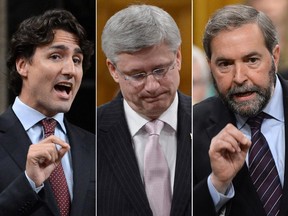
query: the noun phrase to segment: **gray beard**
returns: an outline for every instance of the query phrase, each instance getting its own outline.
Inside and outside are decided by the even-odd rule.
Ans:
[[[214,78],[213,79],[215,88],[223,102],[232,112],[240,115],[244,117],[252,117],[258,114],[268,103],[272,95],[272,91],[275,86],[276,82],[276,69],[274,60],[272,57],[272,63],[271,68],[269,72],[269,86],[266,88],[264,88],[256,86],[240,85],[230,89],[226,95],[220,93],[218,89]],[[252,101],[236,102],[233,98],[234,94],[240,93],[244,93],[245,92],[255,92],[256,94],[256,98]]]

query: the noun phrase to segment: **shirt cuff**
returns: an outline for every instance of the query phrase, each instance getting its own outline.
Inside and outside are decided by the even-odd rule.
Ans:
[[[223,206],[231,199],[233,198],[235,194],[235,190],[234,189],[233,184],[230,184],[225,194],[219,193],[214,186],[211,181],[211,175],[208,176],[207,182],[209,190],[210,193],[216,210],[218,212],[221,208]]]
[[[33,180],[30,179],[25,170],[25,175],[30,184],[30,185],[34,191],[38,194],[40,190],[44,187],[44,183],[43,183],[38,187],[36,187],[36,185]]]

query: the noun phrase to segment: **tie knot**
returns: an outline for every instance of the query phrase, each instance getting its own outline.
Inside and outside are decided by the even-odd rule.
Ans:
[[[147,132],[148,133],[150,134],[148,135],[160,135],[160,133],[164,125],[164,122],[163,122],[159,120],[153,120],[155,121],[151,121],[147,123],[146,122],[145,128]]]
[[[247,121],[248,125],[252,128],[250,129],[255,128],[259,128],[257,129],[261,128],[261,125],[264,119],[266,118],[270,118],[271,117],[267,114],[263,112],[260,112],[259,114],[254,117],[249,118]]]
[[[41,122],[43,126],[44,132],[44,136],[45,138],[53,134],[54,134],[55,129],[57,122],[55,119],[51,118],[46,118],[41,121]]]

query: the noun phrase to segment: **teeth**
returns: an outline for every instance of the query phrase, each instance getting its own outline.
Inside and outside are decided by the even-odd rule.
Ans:
[[[66,91],[67,94],[69,94],[72,89],[72,85],[73,86],[71,83],[67,83],[65,82],[63,83],[58,83],[55,87],[57,90],[62,91]]]
[[[72,86],[72,84],[70,83],[61,83],[57,84],[57,85],[71,88]]]

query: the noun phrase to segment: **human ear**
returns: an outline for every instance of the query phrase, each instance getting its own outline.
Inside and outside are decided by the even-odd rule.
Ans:
[[[111,76],[113,77],[114,81],[118,83],[119,81],[119,74],[117,73],[115,65],[114,65],[110,59],[107,59],[106,62],[106,64],[109,70]]]
[[[19,74],[23,77],[27,77],[28,73],[28,60],[26,58],[22,57],[17,59],[16,60],[16,68]]]
[[[273,57],[275,64],[275,65],[278,70],[278,66],[280,57],[280,46],[278,45],[276,45],[273,50]]]
[[[176,53],[176,56],[177,68],[179,72],[181,70],[182,56],[181,51],[181,47],[179,47]]]

